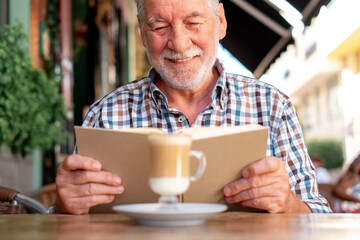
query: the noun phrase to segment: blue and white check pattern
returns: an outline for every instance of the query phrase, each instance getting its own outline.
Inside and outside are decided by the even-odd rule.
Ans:
[[[134,81],[117,89],[95,102],[91,107],[84,121],[83,126],[114,129],[123,128],[153,127],[163,129],[170,133],[185,128],[195,127],[194,128],[218,126],[224,127],[251,124],[259,124],[269,128],[267,151],[267,156],[274,156],[286,162],[286,167],[289,174],[289,180],[292,192],[303,201],[316,213],[327,213],[331,212],[329,205],[325,199],[319,195],[315,177],[315,171],[307,152],[299,122],[294,108],[288,96],[269,84],[250,78],[234,74],[226,73],[221,63],[217,61],[215,66],[221,74],[211,96],[211,104],[200,114],[191,126],[187,120],[186,116],[179,111],[169,106],[166,96],[153,83],[158,73],[153,69],[150,70],[148,77]]]

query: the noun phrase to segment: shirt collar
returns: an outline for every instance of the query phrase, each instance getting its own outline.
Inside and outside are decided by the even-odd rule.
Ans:
[[[168,103],[167,98],[164,93],[162,93],[160,89],[155,85],[155,81],[158,75],[157,71],[152,67],[149,72],[148,75],[148,80],[150,88],[150,94],[152,99],[156,106],[158,101],[159,100],[163,100],[167,103],[166,104]]]
[[[214,65],[214,66],[218,71],[220,75],[211,95],[211,102],[213,102],[217,100],[223,109],[224,107],[225,100],[226,94],[226,73],[224,69],[223,65],[219,59],[217,59]],[[149,72],[148,75],[148,80],[150,88],[150,94],[152,99],[155,104],[157,104],[158,100],[163,100],[167,103],[168,103],[167,98],[164,93],[162,93],[160,89],[155,85],[155,81],[158,75],[157,71],[152,67]]]
[[[217,100],[218,102],[221,106],[221,108],[224,108],[225,101],[226,95],[227,97],[226,90],[226,73],[222,63],[218,58],[215,63],[215,66],[218,71],[220,75],[216,84],[213,90],[211,97],[211,101],[213,102]]]

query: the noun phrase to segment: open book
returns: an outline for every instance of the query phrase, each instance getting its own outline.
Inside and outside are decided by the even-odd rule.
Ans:
[[[180,196],[180,200],[184,202],[209,203],[225,203],[223,189],[227,184],[240,178],[242,169],[252,162],[265,157],[267,144],[268,129],[262,126],[254,124],[240,126],[226,127],[198,128],[191,128],[182,130],[175,134],[186,134],[192,136],[192,149],[204,152],[207,160],[207,165],[204,174],[199,180],[192,182],[187,192]],[[148,183],[149,157],[149,149],[147,137],[150,134],[169,134],[159,129],[151,128],[138,128],[117,130],[82,127],[75,126],[75,131],[78,151],[80,155],[88,156],[100,161],[103,165],[103,170],[113,172],[121,177],[126,190],[123,194],[116,196],[115,200],[110,204],[97,206],[91,209],[91,212],[112,212],[112,206],[120,204],[141,203],[157,202],[159,196],[152,192]],[[229,209],[236,209],[237,204],[228,205]],[[198,166],[193,166],[193,173]],[[196,164],[196,160],[191,162]]]

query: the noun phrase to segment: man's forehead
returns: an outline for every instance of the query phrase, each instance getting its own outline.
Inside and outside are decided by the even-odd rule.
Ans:
[[[161,10],[162,8],[171,9],[182,10],[187,9],[200,8],[207,9],[208,4],[208,0],[144,0],[144,4],[145,10],[149,11],[150,10]]]
[[[177,3],[185,2],[190,3],[208,3],[209,0],[143,0],[144,5],[145,4],[147,3],[156,4],[161,4],[168,3],[166,4]]]
[[[204,17],[206,16],[202,13],[195,10],[196,11],[191,12],[187,15],[184,16],[184,18],[199,17]],[[161,18],[151,17],[149,17],[147,22],[150,24],[154,22],[165,22],[166,20]]]
[[[161,15],[165,16],[168,15],[175,14],[179,17],[185,18],[195,16],[205,16],[207,11],[211,11],[208,4],[208,0],[144,0],[144,5],[146,14],[148,19],[151,18],[161,18]]]

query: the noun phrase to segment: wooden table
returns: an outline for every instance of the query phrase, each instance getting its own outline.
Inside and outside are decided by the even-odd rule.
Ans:
[[[124,215],[118,214],[98,214],[74,216],[72,215],[0,215],[0,240],[13,239],[37,239],[35,240],[48,239],[66,240],[75,239],[114,239],[118,240],[127,239],[151,239],[161,240],[174,239],[222,239],[226,240],[233,239],[239,239],[266,240],[275,239],[279,240],[286,239],[299,239],[303,240],[316,239],[326,240],[333,239],[339,240],[352,239],[360,239],[360,215],[352,214],[277,214],[255,213],[226,212],[214,216],[210,218],[202,225],[182,227],[153,227],[136,225],[134,221]]]

